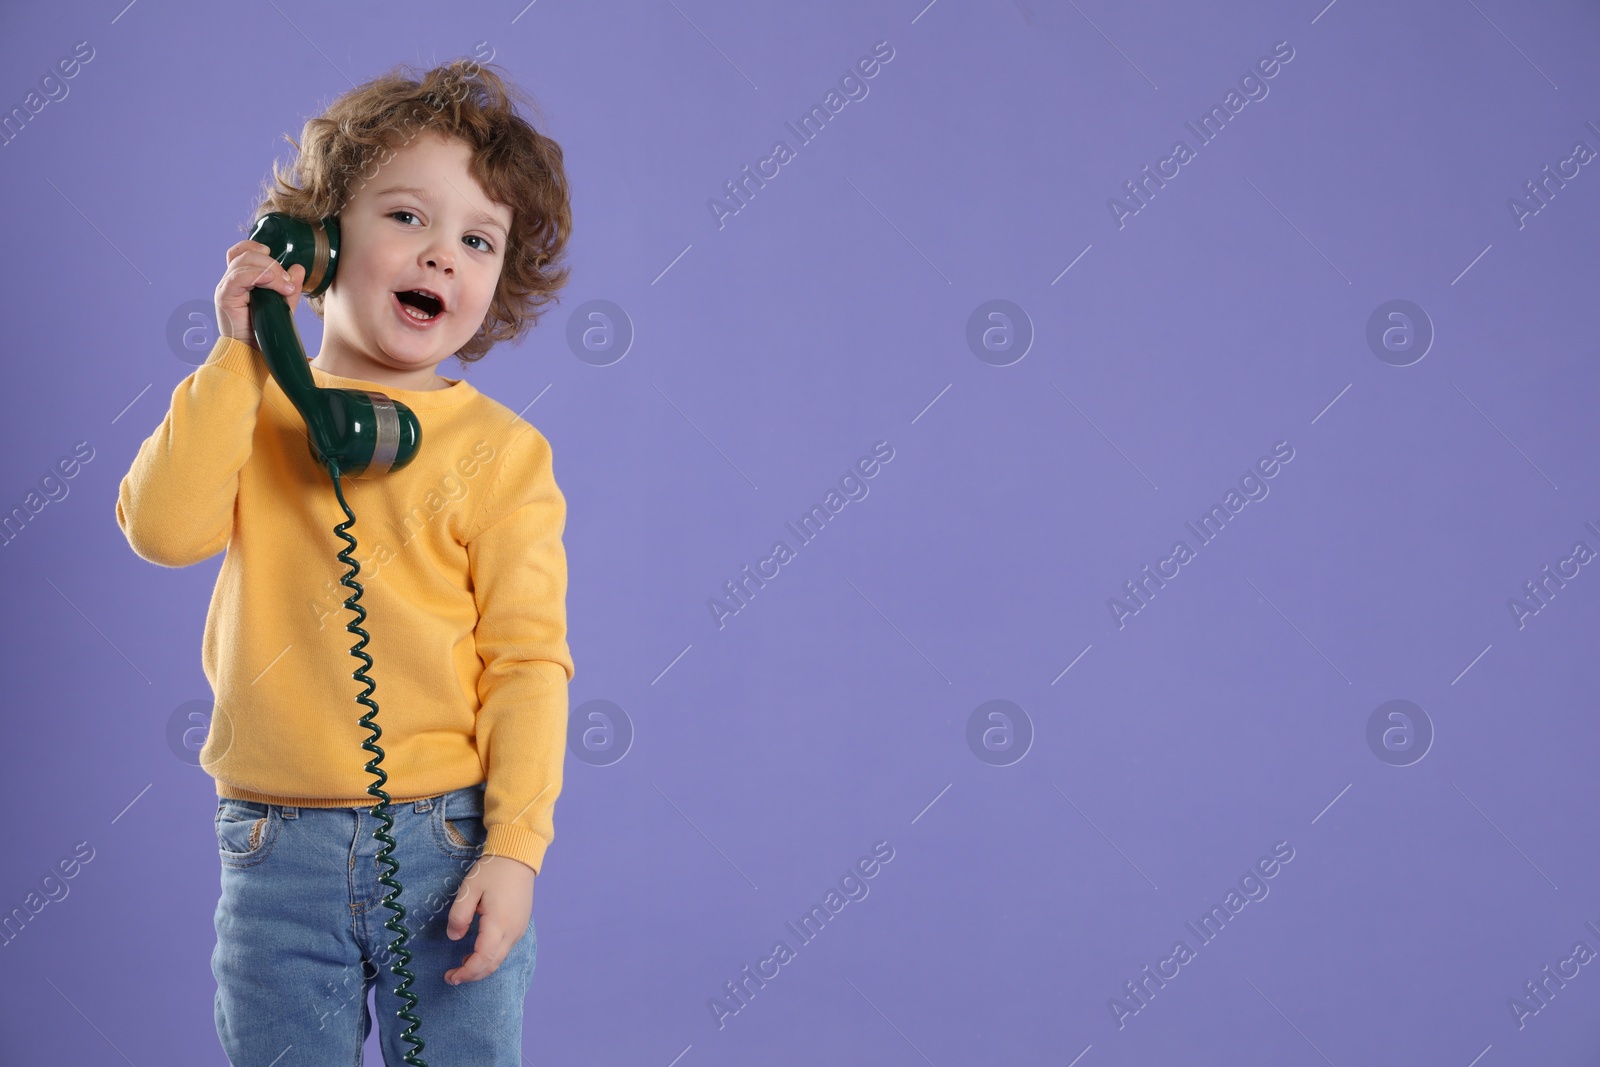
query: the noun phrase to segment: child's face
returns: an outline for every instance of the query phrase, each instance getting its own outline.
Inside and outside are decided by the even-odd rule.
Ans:
[[[340,215],[341,246],[338,267],[324,307],[325,338],[357,359],[399,371],[425,371],[455,353],[482,325],[495,290],[505,256],[512,216],[510,207],[491,201],[466,169],[472,152],[465,142],[429,132],[403,146],[351,195]],[[413,317],[397,293],[417,289],[427,289],[444,303],[429,321]]]

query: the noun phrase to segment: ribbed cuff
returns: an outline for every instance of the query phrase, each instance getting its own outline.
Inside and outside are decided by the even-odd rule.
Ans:
[[[231,337],[220,336],[202,366],[218,366],[251,380],[259,387],[264,386],[266,379],[270,376],[263,355],[254,347]]]
[[[523,827],[512,824],[498,824],[489,827],[481,856],[497,855],[522,862],[538,873],[549,842]]]

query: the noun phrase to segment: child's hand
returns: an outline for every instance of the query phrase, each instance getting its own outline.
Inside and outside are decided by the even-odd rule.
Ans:
[[[474,914],[479,915],[479,931],[471,953],[460,967],[445,971],[445,980],[452,985],[484,978],[494,973],[526,930],[530,921],[536,872],[524,863],[506,857],[490,855],[479,859],[469,871],[457,893],[448,916],[446,932],[449,939],[458,940],[468,933]]]
[[[227,250],[228,268],[216,289],[214,299],[220,335],[235,339],[254,347],[256,343],[251,319],[249,299],[251,289],[259,286],[274,289],[286,298],[291,312],[297,306],[305,273],[304,268],[297,263],[286,272],[281,264],[270,256],[266,245],[245,239]]]

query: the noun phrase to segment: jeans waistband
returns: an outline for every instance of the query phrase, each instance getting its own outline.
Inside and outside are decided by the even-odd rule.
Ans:
[[[425,814],[431,812],[435,804],[443,803],[449,815],[453,818],[482,817],[484,810],[483,800],[486,784],[480,783],[446,793],[399,803],[391,801],[390,807],[392,811],[409,809],[416,814]],[[302,811],[333,810],[352,810],[369,811],[379,803],[375,799],[372,803],[332,808],[303,808],[291,805],[273,805],[284,819],[297,819]]]

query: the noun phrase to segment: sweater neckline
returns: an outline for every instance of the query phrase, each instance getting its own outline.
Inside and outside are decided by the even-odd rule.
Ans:
[[[466,400],[475,390],[471,383],[463,379],[454,379],[441,375],[449,384],[446,388],[431,390],[417,390],[399,389],[369,381],[330,374],[312,365],[308,361],[307,365],[317,386],[326,387],[376,391],[402,402],[412,409],[433,409],[454,406]]]

